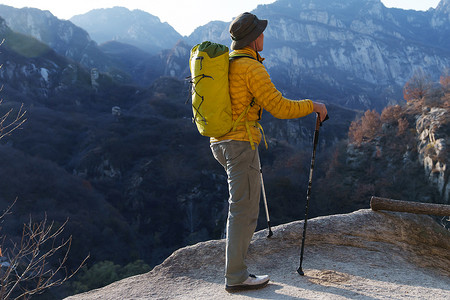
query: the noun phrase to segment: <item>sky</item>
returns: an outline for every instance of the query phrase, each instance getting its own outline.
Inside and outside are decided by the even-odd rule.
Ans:
[[[189,35],[198,27],[206,24],[211,21],[217,20],[229,22],[236,16],[243,12],[252,10],[256,8],[258,4],[269,4],[275,2],[275,0],[224,0],[220,1],[212,0],[73,0],[69,1],[65,0],[0,0],[0,4],[4,4],[18,8],[27,7],[32,7],[44,10],[48,10],[54,15],[60,19],[69,20],[73,15],[83,14],[95,8],[108,8],[116,6],[120,6],[125,7],[131,10],[136,9],[140,9],[160,18],[161,21],[169,23],[176,31],[185,36]],[[435,8],[438,4],[440,0],[381,0],[386,7],[395,7],[404,9],[427,10],[431,7]]]

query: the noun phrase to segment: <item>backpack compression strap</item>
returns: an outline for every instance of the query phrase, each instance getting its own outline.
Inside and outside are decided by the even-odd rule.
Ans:
[[[251,145],[252,150],[255,150],[255,148],[252,135],[251,133],[250,126],[253,126],[261,130],[264,139],[265,145],[267,150],[268,149],[268,145],[266,139],[263,128],[256,120],[252,121],[248,121],[247,118],[248,112],[251,107],[255,104],[254,97],[251,102],[243,112],[242,112],[238,118],[234,123],[232,131],[236,130],[237,126],[245,126],[249,137],[249,141]],[[241,120],[245,115],[246,118],[244,122],[240,122]]]

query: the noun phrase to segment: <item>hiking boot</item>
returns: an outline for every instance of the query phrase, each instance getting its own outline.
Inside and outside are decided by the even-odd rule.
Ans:
[[[262,288],[266,286],[268,284],[269,280],[269,276],[267,275],[255,276],[257,275],[250,274],[248,278],[243,282],[239,284],[231,285],[226,285],[225,289],[229,292],[232,292],[246,290],[250,290]]]

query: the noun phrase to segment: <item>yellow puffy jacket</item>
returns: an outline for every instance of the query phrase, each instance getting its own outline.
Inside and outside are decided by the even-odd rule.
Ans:
[[[229,56],[238,55],[250,55],[256,59],[246,58],[241,58],[230,61],[229,74],[229,87],[232,111],[234,122],[243,113],[254,99],[254,105],[248,109],[248,113],[238,124],[235,129],[221,137],[210,139],[211,143],[226,140],[251,141],[259,144],[261,140],[262,135],[255,123],[261,118],[263,108],[275,117],[281,119],[290,119],[303,117],[313,112],[313,104],[311,100],[303,100],[297,101],[284,98],[280,92],[274,86],[267,71],[261,62],[264,60],[258,53],[249,47],[245,48],[233,51]],[[245,119],[249,122],[250,126],[251,138],[250,138],[244,123]]]

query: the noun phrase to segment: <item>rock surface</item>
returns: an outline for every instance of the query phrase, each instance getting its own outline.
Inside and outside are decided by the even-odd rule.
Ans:
[[[416,122],[416,128],[418,139],[419,162],[424,166],[425,173],[430,183],[437,187],[445,203],[450,203],[450,194],[449,175],[450,171],[447,165],[450,157],[450,153],[448,150],[448,146],[449,142],[447,138],[448,126],[448,116],[447,116],[449,109],[434,107],[432,108],[424,109],[423,113],[418,118]]]
[[[305,276],[300,276],[297,272],[303,225],[302,220],[273,228],[274,237],[267,239],[265,230],[256,233],[251,244],[247,261],[251,272],[258,274],[270,274],[271,283],[265,289],[229,294],[224,289],[223,271],[225,240],[208,241],[177,250],[161,264],[148,273],[124,279],[103,288],[65,298],[69,300],[85,299],[225,299],[229,298],[238,299],[256,298],[263,299],[450,299],[450,232],[439,225],[429,217],[402,213],[374,212],[370,210],[360,210],[349,214],[328,216],[311,219],[308,223],[307,235],[303,265]]]

